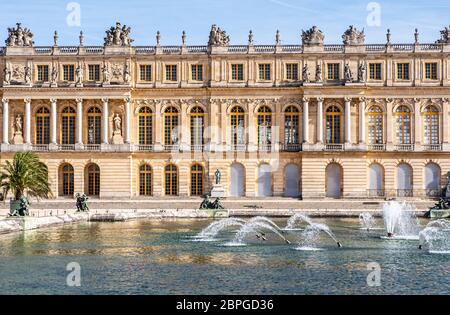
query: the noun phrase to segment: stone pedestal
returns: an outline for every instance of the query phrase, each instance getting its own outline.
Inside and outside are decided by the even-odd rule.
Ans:
[[[211,197],[214,198],[221,198],[225,197],[225,190],[221,184],[214,184],[214,185],[211,191]]]
[[[124,140],[121,134],[119,133],[121,132],[114,132],[114,134],[112,140],[112,144],[124,144]]]

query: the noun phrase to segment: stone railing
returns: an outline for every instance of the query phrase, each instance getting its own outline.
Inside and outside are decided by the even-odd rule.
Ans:
[[[324,149],[326,151],[344,151],[344,144],[325,144]]]
[[[414,151],[414,144],[398,144],[394,145],[394,151],[400,151],[404,152],[405,151]]]
[[[442,151],[442,144],[426,144],[422,145],[423,150],[426,151]]]
[[[386,149],[386,145],[384,144],[368,144],[367,146],[367,150],[370,151],[385,151]]]

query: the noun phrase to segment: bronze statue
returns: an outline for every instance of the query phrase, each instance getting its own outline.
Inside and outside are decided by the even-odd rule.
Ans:
[[[89,212],[89,208],[87,204],[88,197],[83,193],[84,194],[77,193],[76,196],[76,201],[77,211],[75,212]]]
[[[220,198],[216,198],[214,202],[211,202],[209,198],[211,196],[208,194],[207,193],[204,197],[204,199],[201,204],[200,207],[200,209],[206,210],[205,209],[211,210],[215,210],[224,209],[220,201]]]

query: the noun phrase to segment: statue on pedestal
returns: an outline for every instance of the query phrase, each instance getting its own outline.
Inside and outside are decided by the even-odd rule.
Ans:
[[[14,126],[14,134],[13,143],[16,144],[23,144],[23,126],[22,117],[19,115],[17,115],[15,119]]]
[[[9,68],[7,67],[5,67],[4,70],[4,83],[5,85],[9,85],[11,80],[11,72]]]
[[[112,144],[123,144],[124,142],[122,135],[122,128],[121,123],[122,121],[118,113],[117,112],[114,116],[113,121],[114,125],[113,134]]]
[[[217,169],[215,173],[215,181],[216,185],[220,185],[221,179],[221,173],[219,169]]]
[[[89,208],[87,204],[87,200],[90,199],[83,193],[84,194],[77,193],[76,196],[76,203],[77,211],[75,212],[89,212]]]
[[[307,66],[306,62],[302,69],[302,74],[303,82],[308,83],[310,82],[309,75],[310,75],[308,67],[308,64]]]

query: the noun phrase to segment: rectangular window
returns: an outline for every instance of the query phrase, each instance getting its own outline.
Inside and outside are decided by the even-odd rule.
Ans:
[[[100,65],[90,65],[88,66],[89,72],[89,81],[100,81]]]
[[[177,65],[166,65],[166,79],[167,81],[171,81],[176,82],[177,80]]]
[[[75,68],[74,65],[63,65],[63,80],[66,81],[71,82],[75,81],[75,77],[74,72]]]
[[[151,69],[152,71],[151,65],[140,65],[140,80],[143,81],[152,81],[152,74]]]
[[[266,81],[271,80],[271,65],[269,64],[259,64],[259,80],[263,80]]]
[[[397,64],[397,79],[400,80],[408,80],[410,79],[409,68],[409,63],[401,63]]]
[[[370,63],[369,66],[369,76],[370,80],[382,80],[381,75],[381,63]]]
[[[191,79],[194,81],[203,81],[203,65],[191,65]]]
[[[425,63],[425,79],[430,80],[437,80],[437,63]]]
[[[298,81],[298,64],[294,63],[290,63],[286,64],[286,80]]]
[[[231,71],[232,77],[231,75],[231,80],[236,81],[243,81],[244,79],[243,68],[243,64],[232,64],[231,67]]]
[[[339,64],[337,63],[331,63],[327,64],[327,80],[339,80]]]
[[[38,65],[37,68],[38,72],[37,75],[37,81],[44,82],[48,82],[49,80],[49,66],[47,65]]]

